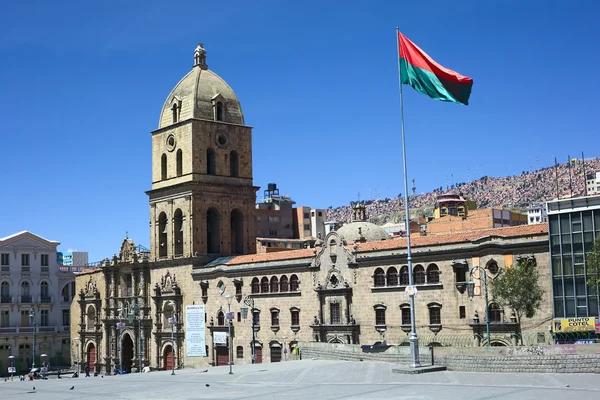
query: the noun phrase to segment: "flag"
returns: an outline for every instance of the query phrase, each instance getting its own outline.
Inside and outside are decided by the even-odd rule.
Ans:
[[[442,66],[436,62],[421,49],[398,31],[398,41],[400,61],[400,75],[401,83],[410,85],[417,91],[438,100],[457,103],[467,105],[469,100],[473,83],[472,79]]]

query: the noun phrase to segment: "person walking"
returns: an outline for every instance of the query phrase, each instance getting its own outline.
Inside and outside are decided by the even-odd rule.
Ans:
[[[90,377],[90,373],[89,375],[90,369],[88,365],[86,365],[85,368],[85,377]]]

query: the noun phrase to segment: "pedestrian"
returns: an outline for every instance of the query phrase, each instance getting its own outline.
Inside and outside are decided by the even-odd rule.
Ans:
[[[90,373],[89,375],[90,369],[88,365],[86,365],[85,368],[85,377],[90,377]]]

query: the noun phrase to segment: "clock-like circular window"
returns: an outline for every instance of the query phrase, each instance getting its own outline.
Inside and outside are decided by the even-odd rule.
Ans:
[[[225,134],[221,133],[219,135],[218,133],[217,140],[219,145],[224,146],[227,144],[227,137]]]
[[[166,142],[166,146],[168,151],[172,151],[175,149],[176,145],[176,140],[173,134],[171,134],[167,137]]]

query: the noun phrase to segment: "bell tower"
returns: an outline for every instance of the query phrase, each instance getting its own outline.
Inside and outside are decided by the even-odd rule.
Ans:
[[[151,260],[164,260],[199,256],[199,263],[221,256],[254,253],[256,246],[254,222],[254,212],[257,187],[253,187],[252,164],[252,127],[245,126],[242,110],[236,95],[226,82],[208,68],[204,46],[200,43],[194,51],[193,69],[177,84],[166,99],[160,116],[158,129],[152,132],[152,189],[146,192],[149,197],[150,209],[150,226]]]

